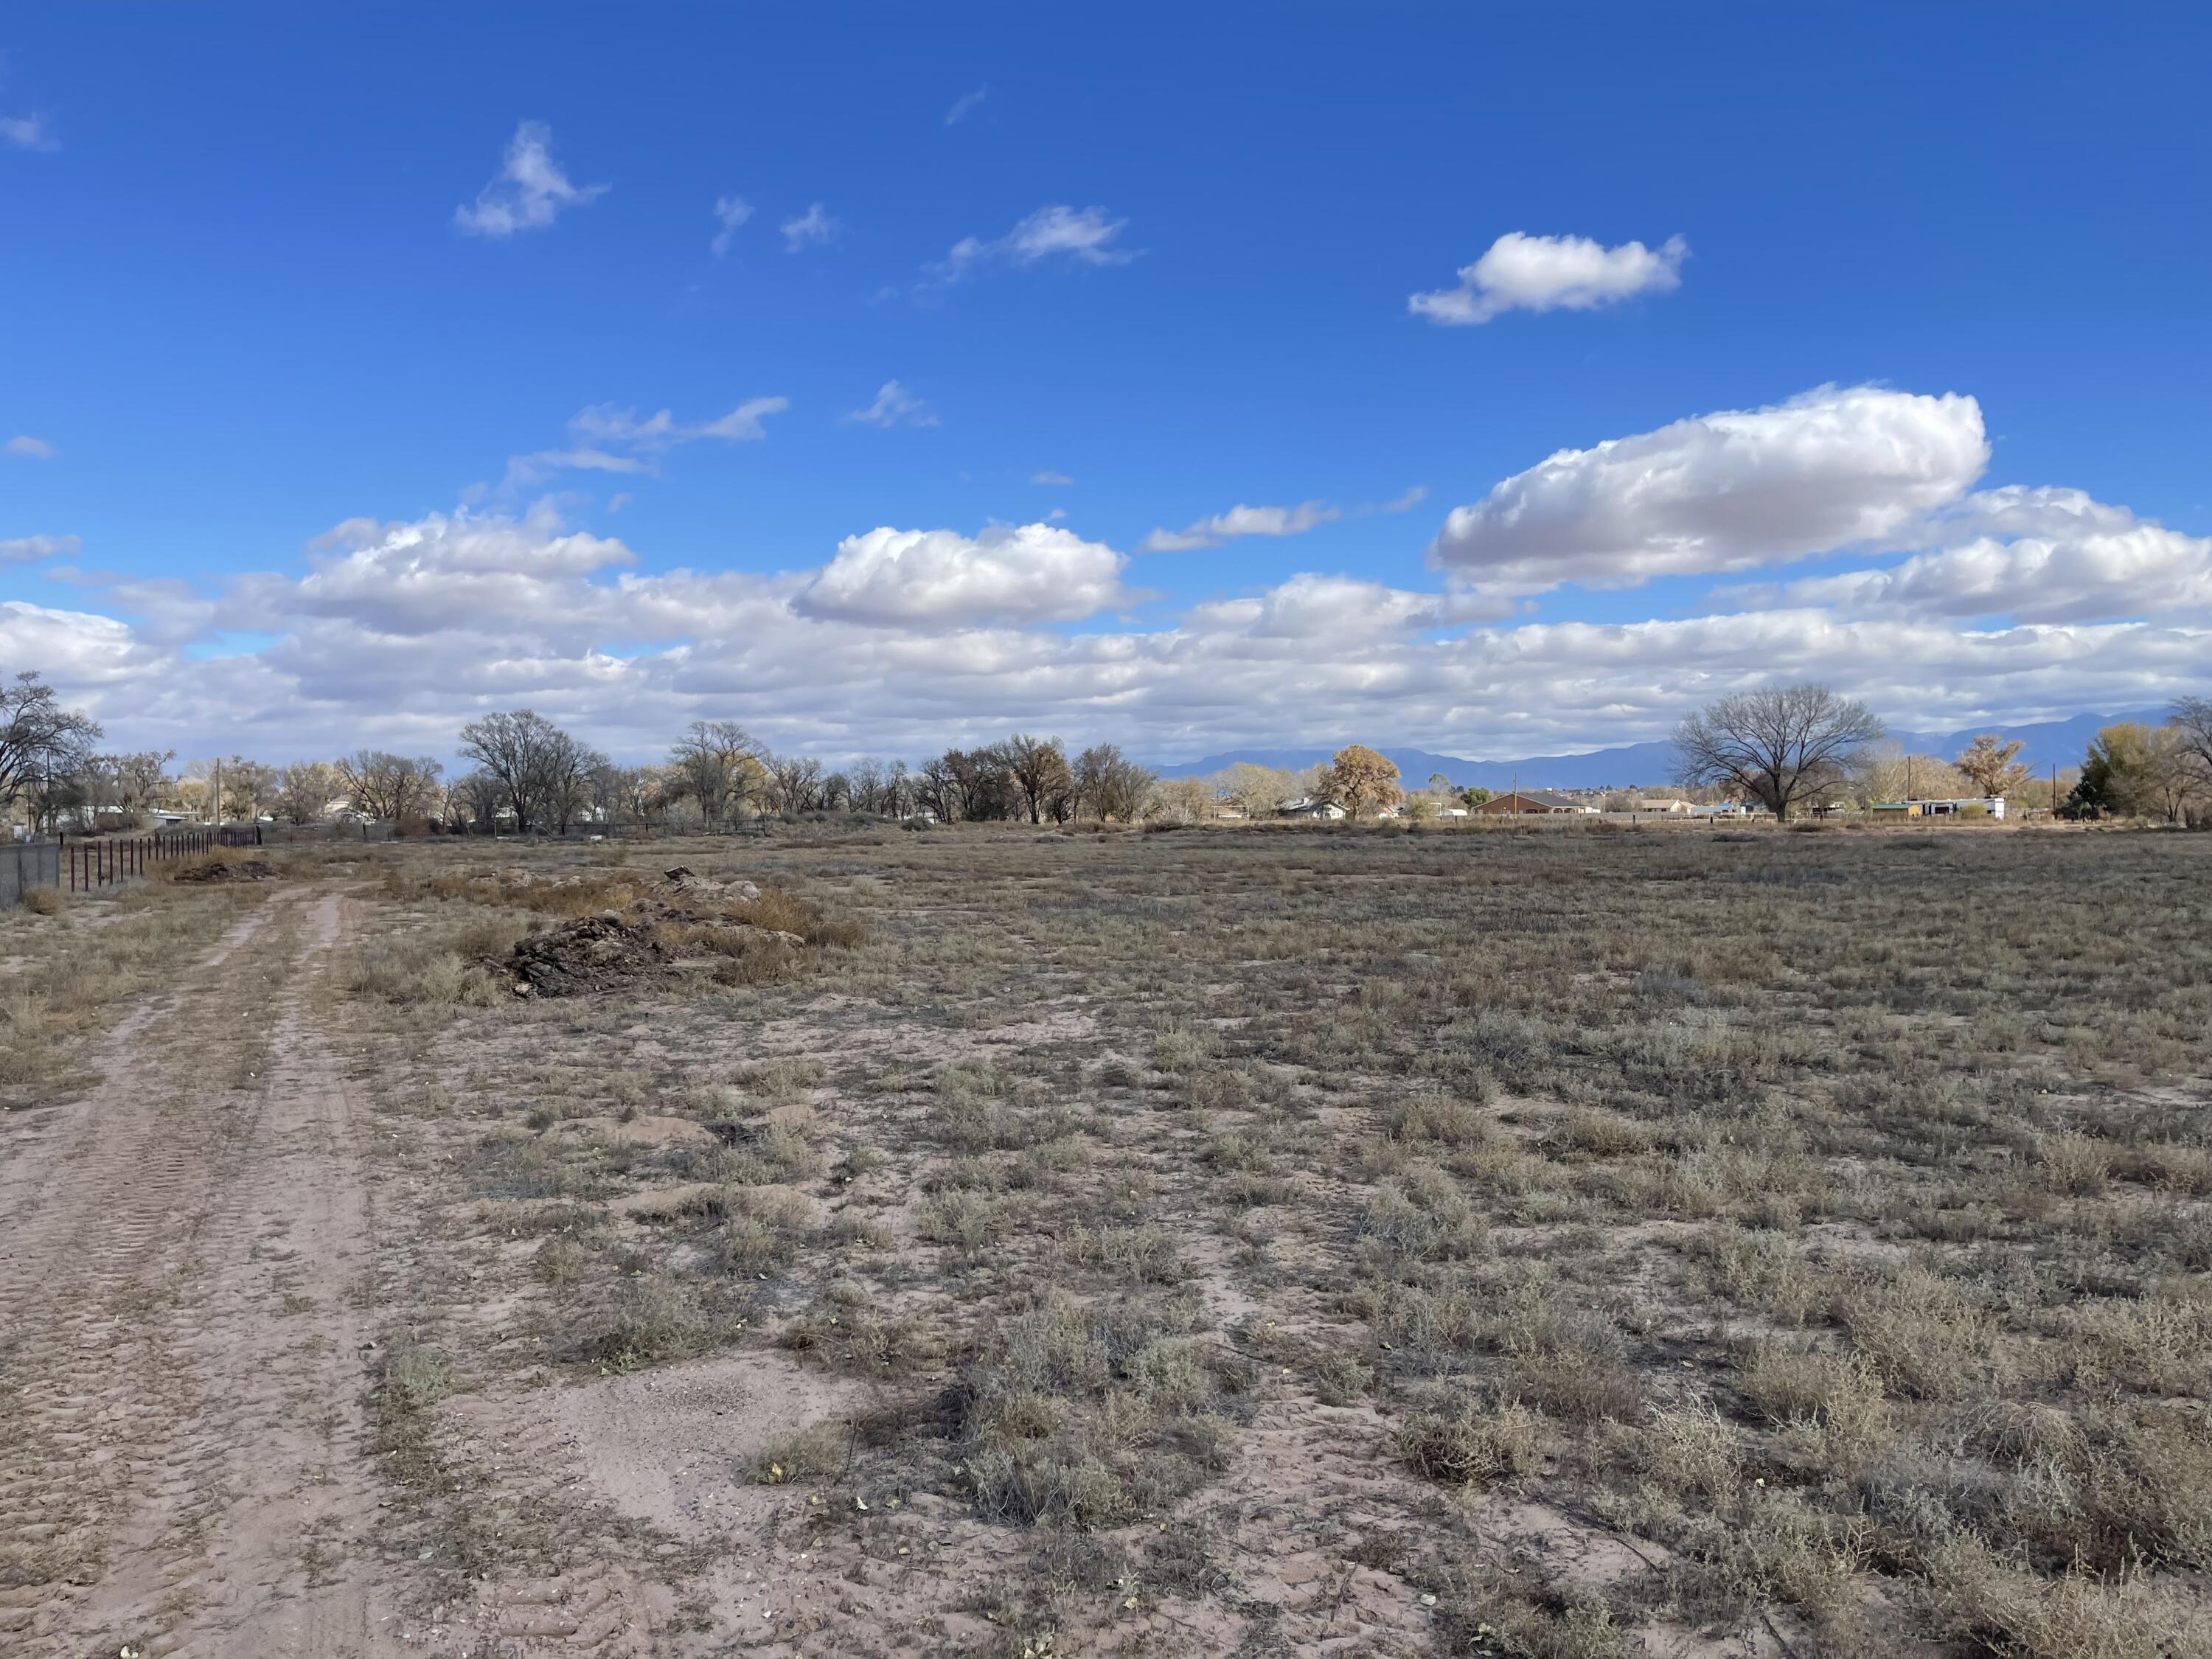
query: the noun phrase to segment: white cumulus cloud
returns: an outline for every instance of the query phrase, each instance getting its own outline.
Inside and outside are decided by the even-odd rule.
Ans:
[[[1436,625],[1445,620],[1442,595],[1413,592],[1349,576],[1301,573],[1255,596],[1195,605],[1185,617],[1186,625],[1196,629],[1230,629],[1255,639],[1325,641],[1340,645]]]
[[[1431,549],[1431,560],[1469,582],[1532,593],[1567,582],[1619,588],[1663,575],[1735,571],[1887,538],[1960,498],[1986,466],[1990,452],[1978,404],[1968,395],[1923,396],[1872,387],[1822,387],[1777,406],[1700,416],[1583,450],[1565,450],[1495,486],[1481,501],[1453,508]]]
[[[848,539],[824,566],[783,575],[641,569],[626,543],[577,532],[543,509],[524,516],[458,514],[397,524],[349,521],[297,570],[263,571],[202,594],[179,584],[136,583],[109,593],[131,619],[21,605],[0,605],[0,660],[37,668],[107,725],[112,743],[301,758],[370,744],[448,755],[459,725],[489,709],[532,706],[623,759],[656,757],[691,719],[738,719],[780,749],[919,757],[1030,727],[1164,760],[1226,747],[1364,738],[1464,753],[1522,756],[1662,736],[1685,711],[1723,692],[1778,679],[1820,678],[1902,724],[1938,726],[2154,705],[2207,686],[2212,628],[2174,618],[1974,627],[1945,617],[1800,607],[1618,623],[1518,622],[1454,630],[1456,600],[1337,576],[1297,574],[1261,593],[1188,607],[1163,623],[1056,628],[1085,607],[1121,602],[1118,555],[1048,525],[958,532],[882,530]],[[186,646],[245,634],[275,641],[185,666]]]
[[[1953,535],[1980,530],[1963,541],[1915,553],[1894,565],[1804,579],[1774,588],[1746,590],[1734,596],[1751,604],[1893,612],[1919,617],[2004,617],[2031,623],[2212,612],[2212,538],[2189,536],[2073,490],[2008,489],[1975,495],[1939,527]]]
[[[546,123],[526,120],[520,122],[505,152],[500,173],[480,191],[475,203],[455,209],[454,224],[465,234],[501,240],[523,231],[549,228],[563,210],[591,203],[611,189],[605,183],[580,186],[573,184],[551,155],[552,132]]]
[[[1638,240],[1608,247],[1589,238],[1535,236],[1512,231],[1498,237],[1480,259],[1459,270],[1456,287],[1409,295],[1408,311],[1440,325],[1481,325],[1510,310],[1595,309],[1640,294],[1670,292],[1680,285],[1680,268],[1689,250],[1683,238],[1674,235],[1656,250]]]
[[[793,605],[804,615],[868,623],[1038,623],[1082,619],[1127,599],[1119,579],[1126,557],[1111,548],[1048,524],[992,526],[973,538],[950,530],[903,531],[883,527],[842,541],[834,557],[799,592]]]

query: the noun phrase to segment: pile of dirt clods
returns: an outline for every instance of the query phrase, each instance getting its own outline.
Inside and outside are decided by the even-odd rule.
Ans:
[[[276,878],[280,873],[275,866],[263,860],[247,860],[234,862],[217,860],[178,870],[172,878],[175,883],[190,884],[256,882]]]
[[[623,908],[586,915],[523,938],[498,967],[513,976],[518,995],[568,996],[613,990],[663,975],[687,964],[711,965],[714,952],[726,954],[731,945],[797,951],[805,942],[798,934],[755,925],[731,914],[733,908],[757,901],[760,890],[750,882],[711,880],[680,866],[665,872],[652,891]],[[687,940],[708,954],[703,959],[678,954]]]

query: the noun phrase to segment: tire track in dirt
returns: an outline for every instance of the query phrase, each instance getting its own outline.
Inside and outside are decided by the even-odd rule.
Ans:
[[[0,1173],[0,1205],[12,1219],[0,1233],[0,1638],[44,1644],[55,1634],[58,1602],[99,1571],[106,1552],[106,1525],[134,1482],[157,1478],[163,1413],[143,1389],[118,1387],[118,1376],[162,1379],[170,1372],[146,1318],[181,1263],[192,1194],[205,1187],[208,1170],[198,1139],[176,1135],[169,1091],[137,1063],[150,1029],[184,1004],[165,998],[137,1007],[95,1048],[89,1064],[106,1079],[103,1086],[26,1129]],[[234,925],[186,978],[188,988],[219,969],[263,928],[264,910]]]
[[[342,902],[333,895],[262,913],[225,936],[175,1010],[179,1020],[221,1018],[223,982],[210,976],[258,937],[264,944],[235,993],[276,988],[234,1030],[241,1045],[265,1037],[274,1061],[247,1088],[195,1087],[155,1054],[156,1010],[125,1020],[100,1050],[108,1082],[38,1153],[45,1192],[6,1247],[0,1365],[0,1648],[40,1656],[133,1647],[154,1655],[357,1656],[381,1650],[369,1589],[380,1576],[368,1545],[377,1509],[358,1292],[371,1225],[348,1091],[313,1024],[307,984],[339,939]]]
[[[168,1175],[159,1155],[173,1142],[164,1124],[166,1082],[138,1064],[148,1030],[182,1006],[173,995],[141,1001],[96,1045],[87,1066],[106,1079],[102,1086],[68,1105],[3,1120],[12,1134],[0,1168],[0,1216],[10,1218],[0,1232],[0,1354],[19,1320],[28,1318],[32,1304],[60,1294],[82,1253],[84,1220],[108,1205],[110,1225],[125,1229],[155,1211],[130,1202],[129,1182],[118,1192],[117,1176],[131,1171],[140,1180],[161,1181]],[[179,976],[185,997],[246,946],[262,928],[270,912],[257,910],[230,927],[210,951]]]

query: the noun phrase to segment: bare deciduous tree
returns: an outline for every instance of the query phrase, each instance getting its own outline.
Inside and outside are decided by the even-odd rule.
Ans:
[[[343,791],[336,766],[325,762],[297,763],[283,769],[276,799],[278,810],[295,825],[319,822]]]
[[[363,817],[399,823],[434,817],[441,804],[440,781],[443,764],[430,757],[407,757],[386,751],[364,750],[337,761],[334,769],[339,789],[345,794],[353,811]]]
[[[505,805],[514,812],[517,830],[523,832],[550,823],[563,830],[586,797],[586,781],[600,757],[557,726],[532,711],[526,709],[489,714],[460,728],[459,753],[500,780],[506,793]]]
[[[1273,817],[1298,793],[1297,780],[1293,772],[1241,761],[1231,764],[1215,778],[1216,787],[1249,818]]]
[[[496,834],[499,813],[508,805],[509,797],[507,786],[496,774],[481,767],[463,775],[449,791],[449,802],[458,806],[478,834]]]
[[[35,789],[46,800],[46,816],[57,810],[53,799],[58,781],[82,775],[103,729],[86,714],[62,708],[53,688],[45,684],[37,671],[19,672],[12,684],[0,685],[0,811],[12,806],[21,797]]]
[[[234,756],[222,764],[221,781],[224,799],[218,806],[218,817],[230,815],[251,823],[258,820],[265,805],[273,803],[281,785],[281,773],[276,768],[239,756]]]
[[[113,811],[131,818],[160,804],[171,786],[167,769],[176,755],[173,750],[95,755],[86,763],[85,779],[88,803],[95,811]]]
[[[1684,720],[1674,732],[1680,782],[1732,788],[1765,805],[1778,820],[1786,820],[1796,804],[1840,786],[1850,760],[1863,746],[1882,737],[1882,724],[1863,702],[1841,697],[1825,686],[1805,684],[1732,694]]]
[[[541,822],[550,822],[557,834],[563,834],[593,805],[596,796],[594,780],[611,768],[607,757],[561,732],[550,753],[544,777],[544,792],[540,802]]]
[[[818,805],[824,769],[822,761],[810,757],[790,756],[773,758],[765,769],[769,793],[781,812],[793,813],[811,810]]]
[[[1211,784],[1200,777],[1182,777],[1154,781],[1143,810],[1146,817],[1188,823],[1205,821],[1212,816],[1217,797]]]
[[[2175,742],[2183,753],[2189,757],[2192,768],[2209,786],[2212,786],[2212,698],[2185,697],[2173,705],[2168,728],[2175,733]]]
[[[684,793],[697,805],[706,830],[713,833],[742,813],[745,802],[765,778],[763,748],[735,721],[695,721],[674,747],[671,760],[681,778]]]
[[[860,811],[892,816],[905,816],[913,807],[912,783],[904,761],[886,762],[874,757],[863,757],[854,763],[849,773],[852,805]]]
[[[1064,749],[1058,738],[1040,739],[1025,733],[1016,733],[997,746],[1004,764],[1031,823],[1041,823],[1045,806],[1057,792],[1072,792],[1072,774]]]
[[[682,796],[685,790],[678,769],[642,765],[614,769],[619,786],[617,809],[620,817],[635,824],[650,824],[665,813],[671,801]]]
[[[1008,772],[999,744],[970,750],[951,750],[927,764],[917,776],[917,787],[925,805],[944,822],[1000,819],[1015,815],[1018,792]]]
[[[1139,815],[1155,781],[1152,772],[1126,757],[1115,744],[1101,743],[1085,749],[1078,757],[1073,769],[1078,811],[1086,811],[1102,821],[1132,822]]]

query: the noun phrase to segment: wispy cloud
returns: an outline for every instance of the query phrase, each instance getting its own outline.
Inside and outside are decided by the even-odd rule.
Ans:
[[[986,100],[989,88],[987,83],[957,99],[948,110],[944,118],[944,125],[948,128],[960,124]]]
[[[775,396],[750,398],[717,419],[689,424],[678,422],[667,408],[641,417],[635,409],[607,404],[592,405],[580,411],[567,423],[574,442],[568,447],[510,457],[504,484],[510,489],[534,487],[557,471],[577,471],[631,475],[653,473],[659,458],[678,446],[710,439],[730,442],[755,442],[766,437],[765,418],[790,407],[787,398]]]
[[[818,201],[810,204],[805,213],[783,222],[780,228],[786,240],[787,252],[796,253],[809,246],[821,245],[835,240],[845,228],[842,222],[828,213],[823,204]]]
[[[953,246],[945,258],[925,266],[923,290],[949,287],[990,264],[1001,262],[1027,267],[1055,258],[1097,267],[1128,264],[1138,253],[1115,246],[1128,221],[1111,217],[1103,207],[1091,206],[1079,210],[1064,204],[1044,206],[1021,221],[1006,235],[988,240],[969,236]]]
[[[848,412],[843,418],[846,422],[869,424],[884,428],[901,426],[934,427],[940,423],[938,416],[921,398],[917,398],[894,379],[883,384],[873,403],[866,408]]]
[[[1288,537],[1302,534],[1342,516],[1340,508],[1315,500],[1293,507],[1237,505],[1225,512],[1195,521],[1179,532],[1157,528],[1139,545],[1139,551],[1152,552],[1182,551],[1206,548],[1248,536]]]
[[[1075,481],[1068,475],[1054,470],[1046,469],[1033,474],[1031,481],[1034,484],[1057,487],[1072,486]]]
[[[551,155],[551,129],[545,123],[526,120],[520,122],[506,150],[500,173],[481,191],[475,203],[455,209],[454,223],[465,234],[501,240],[523,231],[549,228],[563,210],[591,203],[611,188],[605,184],[580,186],[572,183]]]
[[[36,112],[19,117],[0,117],[0,143],[13,148],[40,152],[56,152],[61,148],[58,138],[54,136],[44,116]]]
[[[1510,310],[1595,309],[1644,292],[1670,292],[1680,285],[1680,266],[1689,252],[1685,240],[1674,235],[1656,251],[1636,240],[1609,248],[1589,238],[1534,236],[1514,231],[1500,236],[1477,261],[1459,270],[1456,287],[1409,295],[1408,311],[1439,325],[1481,325]]]
[[[725,257],[732,242],[736,231],[751,217],[753,210],[750,204],[734,195],[717,198],[711,211],[720,228],[710,243],[711,252],[717,259]]]
[[[10,438],[0,447],[10,457],[42,460],[52,459],[58,452],[53,445],[43,440],[27,434],[18,434]]]
[[[0,562],[9,563],[33,562],[51,558],[76,556],[82,550],[82,540],[77,535],[34,535],[27,537],[0,540]]]
[[[789,408],[789,399],[780,395],[750,399],[721,417],[678,434],[677,441],[686,441],[697,438],[711,438],[736,442],[754,441],[765,438],[766,433],[763,422],[765,416],[783,412]]]
[[[1385,514],[1397,514],[1410,510],[1422,502],[1429,494],[1427,486],[1415,485],[1410,488],[1399,497],[1381,506],[1380,511]]]

